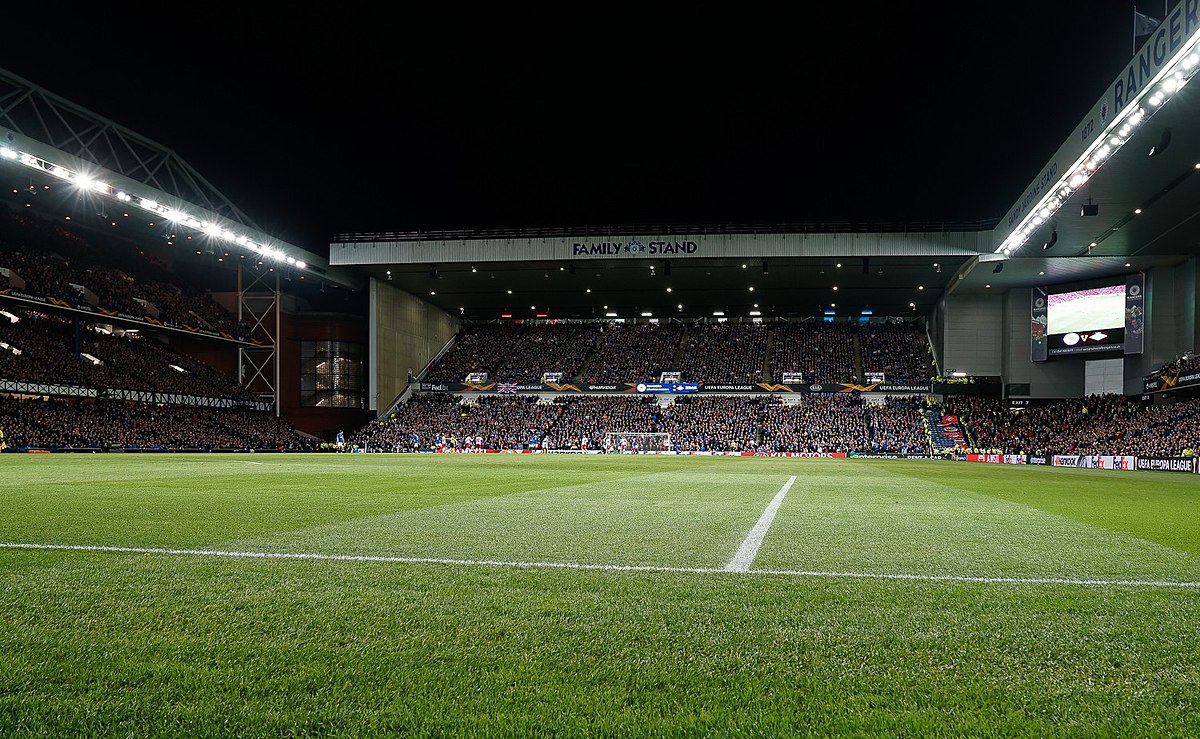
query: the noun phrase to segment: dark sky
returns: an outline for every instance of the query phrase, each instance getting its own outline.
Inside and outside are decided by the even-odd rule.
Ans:
[[[378,11],[331,3],[287,10],[202,4],[102,5],[56,17],[46,2],[7,8],[1,66],[175,150],[270,233],[323,254],[331,234],[345,231],[606,224],[978,220],[1002,215],[1131,56],[1132,1],[1088,1],[993,3],[804,3],[774,14],[753,8],[681,6],[673,12],[585,5],[526,13],[511,10],[483,15],[463,4],[445,16],[417,15],[406,3]]]

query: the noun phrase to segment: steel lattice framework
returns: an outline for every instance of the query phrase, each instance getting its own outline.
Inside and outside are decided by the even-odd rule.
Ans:
[[[253,220],[172,150],[48,91],[10,72],[0,69],[0,124],[19,134],[153,188],[183,201],[203,208],[249,228],[261,230]]]

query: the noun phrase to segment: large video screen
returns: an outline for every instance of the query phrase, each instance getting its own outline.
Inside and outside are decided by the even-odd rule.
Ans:
[[[1125,285],[1116,285],[1105,287],[1048,295],[1048,330],[1050,334],[1086,333],[1112,329],[1123,329],[1125,324]]]
[[[1119,283],[1076,289],[1040,287],[1034,289],[1032,305],[1032,358],[1037,361],[1057,356],[1115,351],[1131,354],[1142,353],[1143,314],[1142,275],[1130,275]]]

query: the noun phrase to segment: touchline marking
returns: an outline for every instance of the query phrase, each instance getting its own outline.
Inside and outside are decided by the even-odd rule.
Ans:
[[[738,550],[724,569],[728,571],[739,572],[747,572],[756,556],[779,508],[791,487],[797,479],[793,474],[785,483],[764,510],[757,522],[748,534]]]
[[[123,553],[255,559],[336,561],[399,564],[428,564],[506,568],[630,572],[711,574],[838,579],[868,579],[897,581],[996,584],[1151,587],[1200,589],[1200,581],[1190,581],[1032,577],[975,576],[787,570],[732,570],[728,568],[718,568],[524,561],[309,553],[266,552],[83,545],[0,542],[0,549]]]
[[[285,559],[387,563],[459,565],[521,568],[653,572],[714,573],[724,571],[716,568],[697,568],[645,565],[622,565],[552,562],[461,559],[444,558],[308,553],[289,553],[130,547],[95,545],[67,545],[24,543],[0,543],[0,549],[52,550],[72,551],[128,553],[261,559]]]

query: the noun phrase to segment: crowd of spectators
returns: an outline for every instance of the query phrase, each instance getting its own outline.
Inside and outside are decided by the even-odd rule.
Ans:
[[[766,451],[783,452],[851,452],[920,455],[928,454],[930,446],[922,418],[924,402],[921,398],[889,397],[881,403],[869,403],[856,393],[840,393],[828,395],[811,395],[790,403],[779,401],[768,406],[763,418],[761,447]]]
[[[387,418],[370,423],[350,440],[354,444],[371,451],[405,451],[442,448],[499,450],[542,449],[604,449],[621,436],[635,434],[670,434],[671,449],[682,451],[706,451],[755,450],[763,400],[731,397],[682,398],[663,409],[653,396],[567,396],[548,404],[526,396],[485,396],[474,402],[464,402],[449,394],[416,395]],[[640,438],[642,449],[662,449],[657,439]]]
[[[372,422],[349,440],[352,444],[370,451],[411,451],[419,449],[451,448],[464,449],[522,449],[539,446],[547,428],[552,425],[558,413],[557,406],[539,403],[534,396],[485,396],[473,402],[447,395],[429,394],[415,396],[386,418]]]
[[[768,329],[764,324],[741,324],[723,323],[692,323],[688,328],[678,369],[682,371],[684,380],[707,384],[719,383],[746,384],[762,382],[767,349]]]
[[[509,323],[468,325],[461,330],[452,346],[422,377],[424,381],[438,383],[462,383],[470,373],[487,373],[490,379],[502,363],[512,352],[514,347],[521,337],[521,326]]]
[[[711,397],[683,396],[662,411],[659,427],[663,431],[670,434],[672,446],[677,451],[755,451],[758,447],[758,433],[764,407],[763,398],[726,396]]]
[[[233,381],[204,364],[171,350],[163,343],[139,332],[120,337],[99,332],[90,327],[81,327],[79,352],[75,352],[73,322],[57,316],[30,311],[8,311],[20,319],[16,324],[0,318],[0,340],[10,348],[0,347],[0,379],[51,385],[74,385],[99,389],[141,390],[150,392],[249,400],[254,398]],[[100,360],[98,364],[84,355]]]
[[[619,384],[658,380],[663,371],[679,371],[684,382],[745,385],[768,381],[782,382],[786,373],[801,374],[805,382],[829,384],[860,381],[856,359],[856,338],[861,340],[862,370],[883,372],[888,382],[907,384],[927,383],[931,374],[931,355],[922,324],[906,321],[870,323],[822,322],[731,323],[698,321],[686,325],[681,323],[627,324],[612,322],[560,324],[519,324],[507,323],[466,325],[452,348],[427,371],[422,379],[436,383],[460,383],[472,372],[487,373],[490,381],[537,384],[546,372],[561,372],[566,380],[577,380],[587,384]],[[769,360],[769,377],[764,374]]]
[[[765,451],[782,452],[811,452],[815,453],[842,452],[868,447],[870,441],[867,420],[867,412],[860,396],[854,394],[841,393],[826,395],[811,395],[786,403],[780,400],[767,407],[762,424],[762,446]]]
[[[866,404],[858,394],[811,395],[792,405],[749,396],[683,396],[662,407],[653,396],[566,396],[549,405],[532,397],[486,396],[469,403],[448,394],[416,395],[388,418],[371,423],[351,441],[371,451],[402,451],[440,448],[509,449],[606,449],[606,443],[628,434],[667,434],[674,451],[713,451],[868,452],[927,455],[929,446],[921,417],[922,399],[890,398],[879,404]],[[642,449],[661,449],[662,439],[641,438]]]
[[[546,373],[562,373],[565,380],[575,378],[598,336],[597,323],[557,323],[552,324],[526,324],[520,332],[520,337],[509,355],[499,367],[491,379],[502,382],[539,383]]]
[[[10,276],[0,275],[0,287],[14,288],[27,294],[56,299],[74,307],[102,309],[140,319],[150,318],[169,324],[226,333],[237,338],[262,340],[266,337],[238,319],[197,286],[190,284],[185,275],[174,272],[161,260],[136,247],[118,241],[96,245],[65,227],[21,213],[0,212],[0,267],[9,270]]]
[[[594,351],[581,376],[582,382],[594,384],[610,384],[633,383],[658,379],[661,371],[676,369],[673,365],[680,349],[684,328],[682,324],[675,323],[655,324],[629,324],[605,323],[600,326],[600,333]]]
[[[272,413],[195,407],[130,403],[113,400],[26,400],[0,397],[0,429],[9,448],[162,449],[280,449],[294,451],[315,450],[316,446],[310,438],[300,434]]]
[[[1195,450],[1200,440],[1200,399],[1155,405],[1129,400],[1122,395],[1106,394],[1051,402],[1014,410],[998,399],[971,397],[956,398],[946,403],[946,412],[958,416],[966,426],[974,448],[1005,453],[1105,455],[1179,456],[1185,448]]]
[[[557,404],[559,411],[552,428],[548,430],[547,435],[553,448],[564,449],[576,449],[581,448],[602,449],[608,433],[660,433],[659,422],[660,409],[655,398],[643,396],[594,396],[590,397],[568,397],[560,399]]]
[[[790,322],[774,325],[771,353],[771,373],[773,382],[782,382],[785,373],[802,373],[805,382],[825,384],[856,381],[854,335],[855,325],[841,322]]]
[[[876,373],[883,373],[886,382],[893,384],[912,384],[927,383],[935,373],[932,368],[932,354],[922,324],[907,321],[897,321],[862,325],[859,334],[862,368],[865,379]]]
[[[887,397],[883,403],[865,405],[870,441],[868,447],[858,450],[875,453],[928,455],[931,450],[929,435],[923,418],[926,405],[922,398],[912,397]]]

